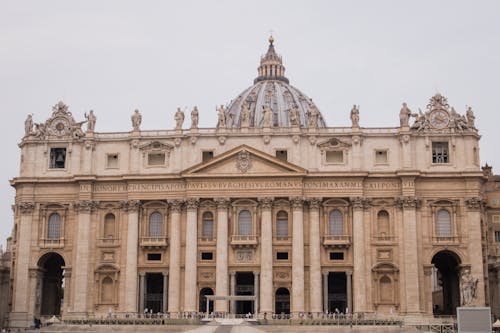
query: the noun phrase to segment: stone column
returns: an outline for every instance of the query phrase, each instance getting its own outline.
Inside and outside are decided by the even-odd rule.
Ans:
[[[139,313],[144,313],[145,298],[146,288],[145,273],[142,272],[140,273],[139,274]]]
[[[321,202],[321,199],[314,198],[309,200],[309,247],[310,275],[309,279],[310,286],[309,290],[310,296],[310,312],[317,313],[322,311],[322,304],[321,300],[322,296],[321,291],[322,287],[321,264],[321,249],[319,213],[319,206]]]
[[[351,201],[353,208],[353,276],[353,283],[354,305],[353,312],[357,313],[361,312],[365,312],[366,294],[365,269],[365,258],[364,235],[363,216],[364,202],[364,198],[356,197],[358,198],[352,198]]]
[[[256,297],[254,304],[254,311],[256,318],[259,312],[259,272],[254,272],[254,294]]]
[[[138,231],[139,225],[139,212],[141,205],[140,201],[134,200],[130,200],[130,201],[122,203],[122,207],[128,211],[127,235],[126,252],[125,283],[125,295],[124,300],[125,308],[125,312],[132,313],[137,313],[138,297],[137,289],[138,285],[138,274],[137,270],[138,254],[138,241],[139,235]]]
[[[236,283],[235,277],[235,273],[236,272],[232,271],[229,273],[230,279],[230,296],[232,296],[236,295],[235,291]],[[236,301],[232,300],[230,302],[230,312],[231,314],[235,314],[235,302]]]
[[[19,237],[17,240],[17,262],[15,268],[13,298],[13,308],[9,318],[11,327],[28,327],[32,322],[32,318],[28,314],[28,304],[29,292],[35,292],[25,286],[29,285],[30,248],[32,223],[32,217],[35,206],[35,204],[31,202],[22,202],[17,204],[16,210],[21,213],[18,226],[19,229],[17,234]]]
[[[163,299],[162,297],[163,308],[162,310],[165,314],[168,310],[168,272],[164,272],[166,273],[163,273]]]
[[[197,221],[198,199],[191,198],[186,201],[187,211],[186,237],[185,258],[185,272],[184,295],[184,311],[189,312],[197,311],[196,301],[198,288],[197,285],[197,239],[198,241],[197,232],[198,227],[197,225]]]
[[[291,311],[294,317],[297,317],[300,312],[304,312],[304,250],[303,227],[303,202],[302,198],[294,197],[296,198],[291,198],[293,221],[293,231],[292,236],[293,240],[292,247],[292,297]]]
[[[485,306],[486,302],[485,295],[483,257],[477,254],[482,253],[481,216],[481,209],[484,203],[481,198],[475,197],[464,200],[467,208],[467,222],[466,231],[468,235],[468,249],[471,267],[470,272],[473,278],[478,280],[477,286],[476,288],[477,296],[473,304],[477,306]]]
[[[347,298],[347,306],[350,314],[351,313],[353,312],[352,303],[352,273],[351,271],[347,271],[346,274],[346,280]]]
[[[326,313],[328,312],[328,305],[329,307],[328,300],[328,277],[329,273],[328,272],[324,272],[322,273],[323,285],[323,312]]]
[[[74,302],[72,308],[76,316],[84,317],[87,315],[88,307],[88,296],[91,294],[88,292],[89,268],[90,242],[91,214],[96,208],[96,203],[92,201],[80,201],[75,204],[75,209],[77,212],[77,218],[78,224],[75,236],[76,245],[75,258],[73,269],[74,279]]]
[[[434,265],[430,264],[432,265],[425,265],[424,268],[424,282],[425,298],[424,309],[425,313],[429,315],[433,313],[432,302],[433,302],[432,297],[432,277],[434,266]]]
[[[273,235],[271,207],[273,199],[271,198],[260,198],[261,216],[261,276],[260,299],[260,304],[259,308],[261,313],[265,312],[269,314],[273,312],[273,296],[274,292],[273,287],[273,258],[272,241]]]
[[[216,242],[217,246],[216,255],[216,290],[215,294],[218,296],[228,296],[228,209],[229,199],[225,198],[216,198],[217,210],[217,238]],[[228,312],[228,302],[225,300],[215,300],[215,307],[214,311],[219,312]]]
[[[182,201],[180,200],[172,200],[170,203],[171,225],[170,240],[169,274],[168,301],[168,313],[175,318],[177,317],[180,311],[180,263],[181,241],[181,228],[180,224]]]
[[[397,203],[403,211],[403,251],[405,259],[404,262],[404,269],[405,293],[406,297],[405,301],[406,305],[406,313],[413,314],[420,313],[420,295],[418,253],[417,229],[416,212],[416,208],[420,206],[420,200],[413,196],[405,196],[398,198]]]

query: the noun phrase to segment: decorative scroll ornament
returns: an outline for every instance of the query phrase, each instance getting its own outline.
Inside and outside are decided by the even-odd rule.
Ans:
[[[469,210],[477,210],[481,208],[484,204],[484,202],[481,198],[477,197],[473,197],[473,198],[466,199],[465,202],[466,205]]]
[[[304,199],[300,197],[294,197],[290,198],[291,205],[293,209],[301,209],[303,206]]]
[[[406,208],[420,208],[421,204],[421,200],[416,197],[410,196],[402,196],[397,198],[396,197],[395,203],[397,207],[401,209]]]
[[[322,199],[320,198],[308,198],[307,200],[310,209],[318,209],[321,203]]]
[[[21,214],[31,214],[33,211],[35,207],[35,204],[32,202],[21,202],[17,204],[18,209],[20,210]]]
[[[238,153],[236,164],[237,169],[241,171],[242,173],[246,173],[251,167],[252,166],[249,152],[245,150],[242,150],[242,151]]]
[[[199,204],[199,200],[196,198],[190,198],[186,200],[186,205],[187,209],[192,209],[196,210],[197,209]]]
[[[216,204],[218,209],[227,209],[230,202],[231,201],[227,198],[215,198],[214,200]]]
[[[171,210],[172,212],[176,212],[178,213],[180,212],[182,208],[183,200],[169,200],[168,202]]]
[[[98,204],[97,202],[89,200],[84,200],[76,203],[75,202],[74,208],[79,212],[87,212],[89,213],[93,211],[97,208]]]
[[[262,209],[269,209],[273,206],[272,205],[274,198],[270,197],[262,197],[264,198],[259,198],[258,200]]]

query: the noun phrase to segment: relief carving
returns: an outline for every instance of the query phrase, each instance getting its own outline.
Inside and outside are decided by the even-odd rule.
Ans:
[[[253,251],[249,250],[241,250],[235,252],[235,258],[236,262],[243,263],[249,263],[253,262]]]
[[[278,271],[274,273],[275,279],[276,280],[288,280],[290,276],[289,272],[282,271]]]
[[[245,173],[250,169],[252,165],[249,151],[243,150],[239,152],[237,157],[236,164],[237,169],[243,173]]]

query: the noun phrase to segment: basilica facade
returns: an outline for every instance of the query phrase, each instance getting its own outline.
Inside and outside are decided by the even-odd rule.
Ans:
[[[81,123],[76,121],[65,103],[56,104],[46,122],[34,124],[29,115],[20,147],[21,160],[19,176],[10,181],[16,191],[10,326],[21,327],[29,325],[34,317],[60,315],[64,318],[104,317],[109,311],[129,316],[147,311],[168,313],[173,318],[187,312],[250,313],[258,314],[289,313],[293,316],[311,312],[378,313],[418,316],[453,313],[458,305],[484,306],[490,303],[483,195],[484,176],[479,163],[479,137],[471,108],[459,114],[440,93],[430,98],[424,111],[413,113],[405,103],[394,115],[400,119],[399,127],[361,128],[358,106],[351,108],[351,127],[328,127],[320,111],[310,98],[289,83],[281,57],[276,52],[271,37],[267,53],[261,58],[255,83],[228,104],[220,106],[215,128],[198,128],[198,119],[204,112],[192,109],[189,124],[183,110],[177,110],[174,129],[141,130],[141,112],[133,112],[131,128],[121,133],[95,132],[96,117],[91,111]],[[253,296],[241,301],[227,296]],[[215,302],[205,302],[208,295],[215,295]]]

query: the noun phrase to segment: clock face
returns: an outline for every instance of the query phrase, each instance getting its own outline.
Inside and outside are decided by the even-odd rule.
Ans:
[[[447,126],[449,122],[449,117],[447,112],[442,110],[437,110],[432,112],[430,116],[430,120],[431,124],[434,128],[441,129]]]
[[[59,136],[61,136],[67,133],[69,129],[69,124],[67,120],[63,118],[57,118],[59,119],[55,119],[52,124],[52,129],[55,134]]]

